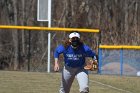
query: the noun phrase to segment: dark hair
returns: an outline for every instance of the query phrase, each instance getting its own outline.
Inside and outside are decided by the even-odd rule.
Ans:
[[[69,40],[65,40],[63,44],[66,49],[69,45],[71,45],[71,42]]]

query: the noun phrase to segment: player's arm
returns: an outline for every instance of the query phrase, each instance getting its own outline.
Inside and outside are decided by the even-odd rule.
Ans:
[[[59,65],[59,61],[58,58],[55,58],[54,68],[54,72],[55,70],[56,72],[59,71],[60,67]]]
[[[57,71],[55,72],[59,71],[60,68],[59,63],[59,56],[62,52],[63,54],[64,49],[65,48],[61,45],[57,47],[54,52],[54,56],[55,60],[54,65],[54,71]]]

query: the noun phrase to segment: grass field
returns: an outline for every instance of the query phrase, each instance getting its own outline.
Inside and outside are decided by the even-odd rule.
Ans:
[[[0,93],[58,93],[59,88],[60,84],[60,78],[61,74],[59,73],[47,73],[31,72],[27,72],[9,71],[0,71]],[[116,76],[98,75],[94,74],[90,74],[89,76],[90,80],[90,84],[89,82],[90,88],[90,93],[140,93],[140,77],[132,77]],[[71,91],[70,93],[79,93],[78,85],[76,80],[75,80],[72,86]]]

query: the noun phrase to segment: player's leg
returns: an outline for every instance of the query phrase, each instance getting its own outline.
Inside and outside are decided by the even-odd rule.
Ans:
[[[80,90],[79,88],[80,92],[81,93],[89,93],[89,89],[88,82],[89,81],[88,78],[88,72],[86,70],[82,70],[78,72],[76,76],[77,79],[79,84]]]
[[[64,67],[62,73],[62,78],[60,90],[60,93],[69,93],[70,91],[71,86],[73,81],[75,77],[75,71],[72,69],[68,67]]]

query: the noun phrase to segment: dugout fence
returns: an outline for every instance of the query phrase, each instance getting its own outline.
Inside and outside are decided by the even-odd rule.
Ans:
[[[109,74],[120,75],[135,76],[138,74],[136,73],[140,71],[140,46],[129,46],[123,45],[117,46],[113,45],[115,46],[107,45],[100,45],[99,48],[99,73],[102,74]]]

